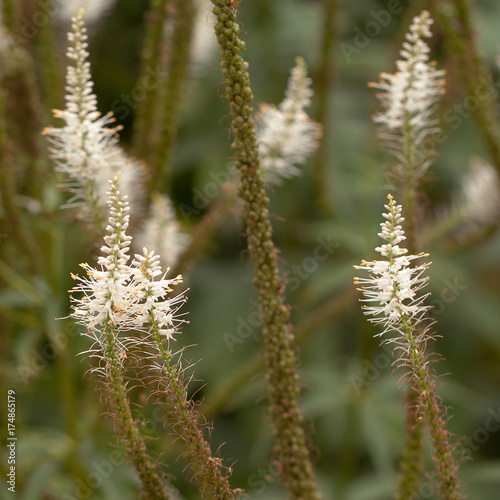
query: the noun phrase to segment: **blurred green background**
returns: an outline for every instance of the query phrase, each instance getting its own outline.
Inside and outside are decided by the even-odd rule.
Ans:
[[[385,156],[380,152],[371,116],[377,107],[375,92],[366,86],[383,71],[394,72],[397,53],[412,16],[429,2],[399,2],[401,10],[363,47],[346,57],[346,44],[354,45],[354,37],[387,6],[386,0],[339,2],[335,23],[339,36],[331,54],[335,73],[324,140],[327,162],[328,210],[319,210],[313,184],[312,158],[301,177],[289,180],[271,193],[271,210],[282,272],[290,280],[287,294],[294,324],[303,330],[316,318],[321,325],[314,327],[301,347],[302,400],[321,487],[327,500],[383,500],[392,498],[396,483],[398,460],[404,445],[404,402],[399,373],[390,369],[390,354],[372,337],[378,331],[363,318],[352,284],[353,264],[374,258],[381,214],[388,190],[384,169]],[[18,250],[6,235],[1,239],[2,395],[14,388],[17,400],[17,498],[30,499],[90,498],[107,500],[136,498],[137,480],[114,438],[94,381],[86,372],[90,364],[82,354],[90,345],[69,320],[54,321],[69,314],[68,290],[80,262],[94,262],[95,252],[90,235],[61,206],[66,195],[57,190],[52,179],[40,188],[39,209],[25,219],[36,242],[42,270],[35,273],[16,259]],[[464,438],[464,452],[473,459],[464,461],[460,474],[471,500],[500,499],[500,336],[500,234],[498,229],[477,244],[451,248],[449,234],[427,243],[421,250],[431,253],[430,284],[438,341],[432,347],[444,357],[434,368],[442,375],[440,394],[451,410],[450,430]],[[189,300],[184,308],[189,320],[178,339],[178,345],[193,345],[185,355],[197,361],[191,390],[200,401],[210,404],[241,366],[255,358],[261,347],[252,275],[240,218],[236,214],[225,219],[208,250],[185,277]],[[319,71],[324,3],[310,0],[241,0],[240,17],[256,102],[280,103],[295,56],[303,55],[314,81]],[[178,142],[174,158],[173,198],[177,207],[193,207],[193,197],[213,188],[215,174],[226,169],[230,155],[229,114],[216,50],[196,71],[186,84]],[[271,439],[267,417],[264,376],[254,376],[208,419],[213,419],[212,445],[233,469],[232,486],[243,488],[253,498],[275,500],[288,497],[278,486],[278,463],[270,458]],[[121,136],[125,150],[130,139],[134,107],[122,107],[136,85],[144,30],[144,15],[148,2],[117,1],[104,17],[89,27],[92,71],[101,112],[114,110],[124,129]],[[424,226],[432,226],[440,209],[450,202],[468,168],[469,156],[489,158],[472,116],[465,116],[456,130],[444,129],[449,138],[441,145],[428,186]],[[163,428],[161,412],[136,389],[131,396],[145,417],[151,446],[186,499],[200,498],[185,466],[172,449],[170,432]],[[486,0],[475,2],[479,45],[495,78],[499,39],[500,3]],[[448,90],[440,111],[462,102],[466,95],[453,55],[446,51],[439,26],[434,26],[433,55],[448,72]],[[42,82],[44,69],[40,38],[33,38],[28,47],[34,54],[38,79]],[[65,22],[57,21],[58,69],[64,72]],[[320,240],[333,242],[331,254],[321,263],[311,258]],[[432,474],[422,481],[419,499],[437,499]],[[187,231],[193,228],[204,210],[179,218]],[[6,463],[6,447],[1,448],[2,474]],[[429,450],[425,451],[428,470],[432,471]],[[333,309],[328,322],[318,318]],[[45,126],[53,123],[47,108]],[[0,498],[9,498],[2,483]],[[228,346],[232,335],[242,340]],[[7,118],[23,123],[23,116]],[[314,98],[311,113],[316,114]]]

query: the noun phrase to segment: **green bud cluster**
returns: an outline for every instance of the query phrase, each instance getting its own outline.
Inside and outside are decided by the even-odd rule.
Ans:
[[[289,309],[284,300],[284,288],[277,266],[278,251],[272,240],[272,229],[268,207],[269,203],[259,166],[258,148],[253,117],[254,112],[253,99],[247,64],[239,54],[246,46],[240,39],[235,6],[233,1],[213,0],[214,6],[213,12],[216,18],[215,31],[221,50],[224,79],[232,118],[232,130],[234,137],[232,148],[235,153],[235,163],[242,176],[239,194],[244,203],[244,209],[249,253],[255,270],[254,284],[257,290],[260,313],[263,319],[263,334],[267,372],[269,403],[275,441],[274,451],[282,465],[282,479],[284,487],[289,491],[292,499],[320,499],[303,426],[303,416],[298,404],[299,389],[299,377],[296,371],[295,341],[290,322]]]

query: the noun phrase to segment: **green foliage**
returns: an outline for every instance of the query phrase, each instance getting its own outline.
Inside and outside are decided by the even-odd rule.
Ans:
[[[381,209],[387,193],[384,171],[385,156],[379,152],[371,116],[377,105],[374,92],[366,87],[382,71],[391,71],[414,7],[401,8],[362,48],[354,43],[359,32],[365,33],[377,12],[387,9],[387,2],[342,2],[336,23],[341,41],[356,48],[348,60],[339,42],[333,49],[337,77],[330,96],[328,136],[323,137],[327,159],[325,183],[329,190],[329,212],[318,211],[311,159],[302,176],[269,193],[274,240],[280,250],[278,261],[295,330],[303,334],[300,371],[304,387],[301,400],[320,486],[325,499],[358,500],[385,500],[393,497],[397,482],[398,460],[404,448],[404,398],[398,384],[402,373],[391,369],[392,354],[371,337],[377,332],[363,318],[352,289],[353,263],[374,258]],[[4,117],[14,156],[17,207],[15,215],[34,246],[28,247],[5,220],[9,213],[2,210],[0,260],[0,392],[4,406],[8,389],[16,390],[17,476],[18,498],[25,500],[48,498],[112,500],[137,498],[139,482],[116,439],[93,378],[86,373],[90,363],[79,354],[90,347],[71,320],[55,321],[70,314],[67,292],[80,262],[94,262],[100,245],[71,212],[59,209],[66,197],[53,188],[60,181],[43,152],[36,161],[23,148],[18,126],[26,126],[34,145],[31,109]],[[188,313],[176,346],[189,346],[183,358],[195,362],[190,390],[201,409],[210,408],[212,452],[225,442],[218,453],[232,468],[231,487],[244,489],[252,498],[274,500],[287,498],[278,482],[279,462],[272,455],[263,369],[250,370],[246,384],[227,397],[220,396],[242,367],[257,360],[263,342],[241,216],[231,212],[219,226],[207,249],[185,276],[189,300],[183,311]],[[448,373],[437,392],[454,411],[448,427],[456,436],[464,436],[463,451],[466,458],[460,472],[468,496],[475,500],[491,500],[500,489],[500,234],[497,227],[475,244],[450,245],[451,234],[439,235],[421,250],[431,253],[430,298],[439,338],[429,347],[444,357],[435,367],[438,373]],[[219,173],[228,170],[230,124],[219,57],[216,50],[185,86],[169,185],[179,218],[187,230],[192,230],[220,194]],[[319,64],[323,2],[243,0],[238,11],[255,102],[281,102],[289,71],[297,55],[304,56],[314,82]],[[144,2],[121,1],[90,29],[89,49],[99,107],[103,113],[114,109],[125,150],[130,149],[134,108],[126,103],[136,84],[144,32]],[[451,200],[472,155],[489,156],[471,112],[463,109],[459,120],[442,122],[446,136],[432,171],[432,182],[426,185],[425,230],[434,226],[437,211]],[[163,409],[148,400],[141,381],[129,392],[134,412],[142,412],[148,447],[186,500],[201,498],[178,452],[170,429],[164,430]],[[459,77],[457,58],[447,52],[438,22],[432,56],[448,69],[449,90],[440,107],[441,116],[454,105],[463,106],[468,92]],[[475,18],[479,47],[492,71],[499,44],[494,22],[500,15],[499,3],[481,2]],[[39,50],[43,40],[37,34],[22,45],[32,53],[38,73],[46,71]],[[419,498],[439,498],[429,478],[424,478]],[[324,260],[314,259],[320,240],[333,242]],[[6,447],[0,451],[0,472],[6,478]],[[15,99],[10,81],[2,95]],[[8,429],[5,415],[0,411],[0,429]],[[425,450],[426,469],[431,471],[430,450]],[[46,106],[47,89],[36,88]],[[27,20],[35,13],[27,6]]]

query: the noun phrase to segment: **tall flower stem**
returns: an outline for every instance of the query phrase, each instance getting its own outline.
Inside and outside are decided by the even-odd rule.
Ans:
[[[337,19],[339,9],[338,0],[324,0],[324,14],[320,64],[317,77],[317,106],[316,119],[322,126],[324,137],[328,136],[330,125],[329,113],[331,112],[332,92],[335,76],[335,72],[333,54],[335,44],[338,38]],[[329,141],[323,140],[316,156],[313,173],[314,177],[315,197],[319,207],[326,212],[330,209],[330,194],[327,190],[328,185],[326,175],[326,170],[329,165],[331,168],[331,158],[328,154]]]
[[[421,184],[434,155],[432,145],[439,130],[436,119],[432,116],[436,109],[436,104],[444,90],[444,71],[435,69],[435,64],[430,62],[428,54],[430,50],[424,39],[432,36],[430,29],[433,22],[428,12],[424,10],[419,16],[414,17],[400,52],[402,59],[396,62],[398,71],[394,74],[382,73],[380,83],[371,85],[383,91],[378,96],[383,106],[383,111],[376,114],[373,120],[381,124],[379,134],[385,147],[395,160],[390,164],[389,173],[402,193],[407,214],[406,237],[408,247],[412,253],[418,246],[418,230],[421,212],[420,193]],[[411,385],[407,393],[406,420],[407,433],[405,446],[400,465],[400,474],[397,498],[411,499],[415,498],[419,478],[422,472],[421,446],[422,434],[421,423],[416,417],[414,409],[417,405],[418,395]]]
[[[195,0],[153,0],[142,57],[141,69],[138,85],[147,89],[145,100],[138,103],[134,125],[133,152],[147,162],[152,169],[151,186],[162,191],[170,183],[172,157],[177,138],[179,118],[188,67],[191,41],[196,11]],[[150,80],[151,74],[154,74],[155,81],[151,88],[145,84]],[[171,32],[167,39],[165,32],[168,26]]]
[[[170,184],[172,156],[177,141],[179,117],[182,101],[182,97],[185,92],[185,87],[193,28],[196,15],[196,8],[194,0],[175,0],[175,13],[173,17],[174,25],[169,56],[168,72],[162,93],[162,99],[157,105],[162,106],[161,113],[161,133],[156,150],[156,157],[153,162],[156,174],[153,180],[154,184],[163,188]]]
[[[442,499],[455,500],[462,498],[458,480],[458,465],[452,456],[451,436],[447,428],[447,419],[446,412],[436,394],[436,387],[433,376],[430,372],[428,357],[425,352],[426,343],[415,336],[410,318],[402,316],[402,321],[404,325],[402,342],[405,344],[396,363],[408,366],[410,373],[410,382],[418,398],[419,405],[417,415],[422,416],[429,427],[432,444],[434,449],[433,458],[438,474]]]
[[[162,481],[154,463],[149,455],[143,438],[140,433],[137,421],[133,418],[128,397],[121,364],[119,360],[119,351],[117,347],[116,339],[117,331],[109,324],[104,330],[105,339],[104,358],[106,363],[105,370],[106,376],[104,385],[106,389],[106,398],[108,402],[110,415],[114,423],[116,432],[121,443],[124,447],[137,472],[140,479],[145,497],[151,500],[167,500],[171,497]]]
[[[229,474],[223,474],[222,459],[212,456],[210,445],[204,438],[202,428],[199,423],[200,414],[194,409],[193,403],[186,398],[187,389],[186,384],[182,379],[182,372],[178,370],[179,365],[174,363],[172,352],[164,348],[162,339],[157,328],[153,327],[152,344],[162,362],[161,367],[161,375],[158,379],[160,384],[159,396],[165,396],[168,409],[167,414],[167,422],[171,425],[174,432],[179,436],[186,451],[183,456],[192,469],[201,488],[202,498],[209,498],[213,500],[231,500],[237,498],[241,490],[232,490],[228,480]]]
[[[71,275],[79,284],[70,291],[84,294],[82,298],[70,296],[73,310],[72,317],[87,328],[85,335],[91,338],[94,342],[89,352],[95,358],[101,360],[101,364],[93,369],[96,374],[101,376],[110,416],[114,423],[116,432],[119,439],[136,470],[141,481],[144,497],[151,500],[168,500],[170,495],[155,464],[149,455],[137,421],[133,417],[127,394],[124,360],[127,356],[127,348],[131,343],[138,344],[127,335],[127,331],[140,329],[145,320],[142,311],[146,307],[140,303],[141,284],[133,279],[136,270],[127,265],[129,257],[127,253],[132,238],[125,233],[129,223],[128,204],[121,196],[119,189],[119,175],[110,184],[108,195],[108,202],[110,213],[106,229],[108,234],[104,237],[105,245],[101,247],[102,256],[98,260],[101,270],[93,269],[87,264],[80,264],[86,270],[87,278]]]
[[[215,30],[221,50],[223,72],[232,119],[232,130],[234,137],[232,147],[236,157],[235,163],[241,174],[240,196],[243,200],[249,253],[255,269],[255,279],[260,313],[263,319],[263,334],[268,386],[268,393],[275,445],[274,450],[282,465],[282,482],[293,499],[315,499],[320,498],[303,427],[304,419],[298,403],[300,391],[296,369],[295,342],[289,318],[289,309],[284,300],[284,288],[277,266],[277,251],[272,239],[272,229],[268,207],[269,202],[259,168],[259,158],[253,118],[253,98],[248,71],[248,65],[238,53],[244,49],[244,44],[239,37],[235,2],[226,0],[213,0],[214,7],[213,12],[216,18]]]
[[[147,14],[147,29],[141,56],[141,63],[138,84],[142,88],[152,72],[156,75],[157,80],[152,88],[148,88],[144,99],[137,103],[133,126],[132,153],[136,156],[149,161],[148,155],[154,140],[158,140],[154,117],[160,90],[163,61],[165,50],[163,40],[165,25],[168,18],[168,6],[173,0],[152,0],[150,9]]]
[[[412,420],[422,420],[428,425],[434,450],[433,458],[437,471],[442,497],[451,500],[457,500],[461,497],[457,474],[459,465],[452,457],[451,435],[447,429],[447,411],[436,394],[436,376],[430,369],[431,361],[426,351],[428,341],[434,339],[429,331],[432,325],[426,317],[429,307],[423,304],[428,294],[421,296],[417,293],[426,286],[428,279],[422,275],[428,269],[429,263],[410,268],[410,261],[428,256],[428,254],[406,255],[408,250],[399,246],[400,242],[406,239],[401,224],[404,220],[401,215],[402,207],[396,203],[392,196],[388,195],[389,203],[385,206],[389,212],[383,215],[386,220],[381,225],[382,231],[378,235],[387,242],[376,249],[386,260],[363,261],[361,266],[353,266],[357,269],[367,270],[370,274],[368,278],[355,278],[355,283],[363,285],[359,289],[364,295],[363,301],[375,304],[369,306],[363,305],[364,314],[375,316],[369,321],[385,326],[381,335],[392,332],[396,335],[384,341],[394,346],[394,351],[397,355],[394,365],[406,370],[408,383],[414,395],[416,406],[411,408],[417,418]],[[397,498],[415,498],[415,491],[418,484],[418,476],[412,467],[411,458],[419,455],[420,447],[416,439],[421,431],[418,427],[410,431],[403,464],[409,468],[403,467]]]

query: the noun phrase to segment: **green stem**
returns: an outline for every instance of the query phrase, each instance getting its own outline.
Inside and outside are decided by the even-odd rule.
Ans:
[[[147,81],[151,79],[151,75],[155,74],[155,81],[153,87],[148,86],[145,98],[137,103],[133,128],[132,151],[133,155],[148,160],[154,140],[159,140],[159,131],[154,119],[158,102],[158,98],[162,72],[165,71],[163,61],[165,50],[163,40],[164,28],[168,18],[168,5],[173,0],[152,0],[150,10],[147,15],[148,19],[146,35],[142,52],[140,74],[137,85],[144,89]]]
[[[316,194],[315,198],[318,204],[319,208],[325,212],[329,211],[331,206],[330,193],[328,192],[326,172],[327,166],[331,166],[331,159],[328,154],[329,141],[325,140],[329,136],[330,122],[329,117],[330,109],[330,105],[333,99],[332,87],[334,83],[335,75],[333,54],[338,35],[336,23],[339,9],[338,0],[324,0],[324,9],[323,32],[320,64],[316,80],[317,88],[316,94],[317,98],[317,104],[316,121],[322,125],[324,140],[322,141],[316,157],[313,170],[314,185]]]
[[[423,472],[422,446],[423,432],[422,424],[418,419],[416,408],[418,401],[418,393],[411,386],[407,392],[406,419],[406,442],[405,449],[402,455],[399,467],[398,489],[395,498],[397,500],[412,500],[416,499],[420,478]]]
[[[137,472],[142,484],[144,498],[151,500],[167,500],[171,498],[159,474],[153,461],[149,455],[143,438],[140,433],[138,425],[132,414],[123,375],[123,368],[120,362],[116,338],[117,333],[111,325],[104,327],[104,357],[106,364],[106,374],[105,389],[110,411],[110,415],[114,423],[117,434],[121,443],[124,447]]]
[[[450,442],[450,434],[447,429],[446,408],[442,406],[441,402],[436,394],[436,386],[430,371],[428,357],[425,352],[426,345],[425,338],[425,332],[419,335],[415,335],[415,327],[411,325],[409,317],[402,316],[403,332],[403,348],[400,354],[399,361],[400,365],[407,366],[410,371],[410,385],[418,396],[418,407],[416,413],[423,417],[430,429],[430,435],[434,450],[433,459],[437,470],[442,498],[448,500],[458,500],[462,498],[458,479],[458,465],[452,456],[452,446]]]
[[[32,234],[27,228],[26,223],[23,219],[22,215],[18,202],[18,188],[17,173],[19,169],[14,152],[14,144],[8,134],[8,124],[6,119],[5,98],[4,90],[2,87],[3,81],[0,82],[0,193],[2,200],[3,213],[0,218],[7,237],[6,241],[14,241],[25,256],[28,267],[32,273],[37,273],[42,268],[42,264],[39,253]],[[8,247],[4,243],[0,256],[6,260],[10,260],[8,254]],[[17,259],[20,254],[16,252]]]
[[[153,165],[156,173],[153,177],[152,182],[156,186],[164,187],[169,181],[171,173],[172,154],[177,140],[179,117],[182,97],[185,93],[186,78],[189,61],[192,34],[196,11],[194,0],[177,0],[174,21],[174,31],[172,36],[168,74],[162,95],[162,99],[156,106],[163,106],[162,113],[162,123],[160,140],[157,147],[157,155]]]
[[[172,365],[173,354],[168,350],[164,350],[163,341],[156,327],[153,327],[152,344],[163,362],[161,383],[168,405],[168,420],[171,424],[174,431],[180,438],[187,452],[183,455],[191,467],[197,480],[201,486],[202,498],[209,498],[213,500],[235,500],[242,491],[238,490],[232,491],[228,479],[231,469],[224,475],[222,471],[222,460],[212,455],[210,445],[203,437],[203,430],[199,423],[199,414],[194,408],[193,402],[186,399],[187,389],[186,384],[182,378],[182,373],[176,364]]]
[[[43,6],[40,8],[47,21],[42,23],[40,27],[39,35],[42,75],[43,92],[45,96],[46,109],[44,111],[48,119],[52,114],[52,109],[62,109],[63,81],[63,76],[60,71],[62,65],[58,59],[58,51],[56,47],[53,20],[53,15],[47,15]]]

